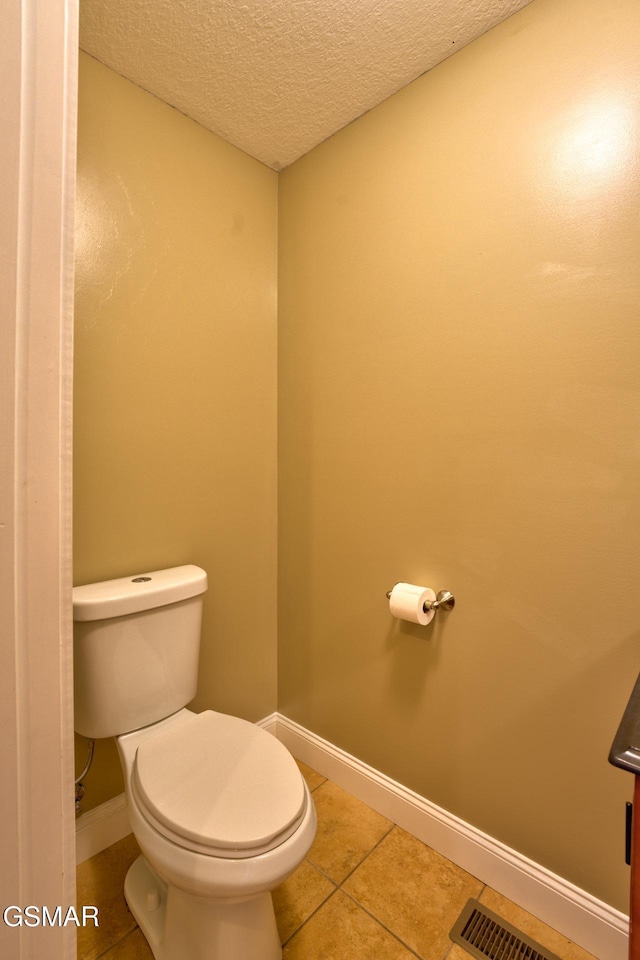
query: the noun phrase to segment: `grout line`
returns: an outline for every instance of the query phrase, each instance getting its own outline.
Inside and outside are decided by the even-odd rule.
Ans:
[[[452,940],[448,949],[443,956],[442,960],[447,960],[451,953],[453,949],[456,945],[467,955],[467,953],[470,957],[473,956],[467,952],[461,943],[455,944]],[[481,897],[485,890],[490,889],[487,884],[483,884],[481,889],[477,896],[473,898],[479,901]]]
[[[340,888],[336,886],[334,890],[323,899],[312,912],[282,943],[283,947],[290,942],[311,919],[335,894],[338,890]]]
[[[308,862],[316,869],[337,888],[341,888],[346,881],[366,860],[371,854],[393,830],[397,825],[392,823],[390,827],[385,833],[352,869],[345,876],[342,880],[338,881],[325,872],[322,868],[307,856]]]
[[[287,938],[282,944],[283,948],[289,942],[334,895],[337,891],[342,889],[344,883],[365,861],[370,855],[395,828],[397,824],[391,823],[390,827],[365,855],[349,872],[341,881],[337,881],[330,876],[320,867],[309,858],[305,858],[310,865],[315,869],[334,886],[334,890],[325,897],[309,915]],[[372,914],[369,911],[365,910],[371,917],[393,936],[398,940],[399,938],[389,930]],[[345,891],[342,890],[358,907],[362,907],[359,903]],[[412,951],[419,960],[423,960],[419,955]],[[324,782],[329,782],[327,777]],[[399,942],[406,946],[400,939]]]
[[[369,916],[398,942],[419,960],[425,960],[425,958],[403,940],[374,914],[346,890],[340,891],[350,899],[360,909]]]
[[[83,957],[78,956],[78,960],[101,960],[108,956],[109,952],[120,944],[129,936],[134,933],[136,929],[139,929],[137,922],[133,928],[129,930],[116,940],[111,943],[103,952],[98,954],[94,957],[87,955]]]
[[[450,955],[455,945],[452,941],[450,944],[443,955],[442,960],[447,960],[447,959]],[[460,948],[463,949],[465,948]]]
[[[451,941],[450,942],[448,948],[446,948],[444,953],[442,957],[442,960],[447,960],[447,959],[450,955],[453,948],[455,944]]]
[[[326,783],[328,782],[327,778],[326,778],[320,783],[316,784],[316,786],[312,788],[309,788],[311,793],[313,793]]]
[[[327,874],[324,870],[308,857],[306,859],[311,866],[315,869],[325,878],[331,882],[336,889],[339,889],[340,883]]]
[[[383,841],[396,828],[396,824],[392,823],[389,829],[385,833],[353,868],[349,872],[338,885],[340,887],[358,870]]]
[[[337,887],[313,912],[297,929],[291,936],[295,935],[328,900],[339,890],[346,896],[360,909],[371,918],[418,960],[425,960],[424,956],[420,954],[391,929],[378,917],[351,894],[344,889],[343,885],[365,862],[383,841],[397,828],[397,824],[392,822],[389,828],[354,867],[350,870],[348,874],[338,883],[310,860],[309,861],[318,871]],[[440,960],[446,960],[454,946],[452,941],[445,949]],[[478,899],[487,887],[483,884],[482,889],[478,895]],[[287,943],[292,938],[288,937]]]

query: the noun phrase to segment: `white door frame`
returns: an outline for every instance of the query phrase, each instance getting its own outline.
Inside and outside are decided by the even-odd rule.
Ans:
[[[6,907],[75,905],[73,769],[71,573],[71,419],[73,252],[78,27],[77,0],[6,0],[0,22],[0,87],[1,95],[0,180],[0,774],[0,954],[12,960],[72,960],[75,956],[75,927],[9,926],[3,915]]]

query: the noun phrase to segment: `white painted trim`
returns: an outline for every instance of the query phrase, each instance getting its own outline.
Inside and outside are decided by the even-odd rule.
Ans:
[[[511,900],[601,960],[626,960],[628,953],[628,917],[584,891],[388,777],[279,713],[276,722],[276,734],[292,754],[480,880]]]
[[[273,735],[277,737],[277,726],[279,718],[279,714],[275,712],[255,723],[262,728]]]
[[[124,793],[81,815],[76,822],[76,864],[81,863],[115,843],[132,832],[126,806]]]
[[[0,20],[2,111],[2,141],[0,145],[0,366],[0,598],[0,753],[2,757],[0,844],[1,851],[0,900],[4,905],[72,905],[75,901],[74,850],[72,636],[71,603],[71,415],[73,287],[73,236],[76,148],[77,0],[6,0]],[[46,930],[0,925],[0,954],[27,960],[71,960],[77,955],[74,925]]]

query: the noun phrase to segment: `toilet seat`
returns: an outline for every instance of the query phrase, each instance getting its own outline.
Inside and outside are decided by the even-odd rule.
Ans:
[[[179,846],[212,856],[227,858],[248,858],[273,849],[293,834],[304,817],[307,802],[303,779],[292,757],[279,741],[262,729],[242,719],[209,710],[167,727],[141,742],[136,751],[131,780],[133,797],[141,813],[157,831]]]

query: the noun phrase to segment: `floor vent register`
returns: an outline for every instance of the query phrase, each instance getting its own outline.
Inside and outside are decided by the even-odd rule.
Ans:
[[[450,933],[451,940],[460,945],[470,954],[480,960],[559,960],[559,958],[509,924],[475,900],[471,899],[467,903]]]

